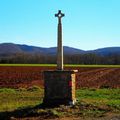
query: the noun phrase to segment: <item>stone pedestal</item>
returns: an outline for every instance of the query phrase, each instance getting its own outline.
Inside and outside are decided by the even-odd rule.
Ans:
[[[75,72],[78,72],[74,70],[72,71],[66,71],[68,70],[61,71],[55,70],[57,71],[44,71],[44,88],[45,86],[44,98],[43,103],[47,105],[52,105],[69,104],[74,104],[76,102],[75,89]]]

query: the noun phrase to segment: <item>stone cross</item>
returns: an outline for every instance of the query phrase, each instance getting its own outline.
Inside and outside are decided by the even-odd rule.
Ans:
[[[63,52],[62,39],[62,27],[61,18],[65,16],[61,11],[60,9],[56,15],[55,13],[55,17],[58,17],[58,36],[57,40],[58,38],[57,45],[57,69],[59,70],[63,70]]]

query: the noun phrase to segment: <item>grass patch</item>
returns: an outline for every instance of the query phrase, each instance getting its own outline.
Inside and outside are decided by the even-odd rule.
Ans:
[[[24,66],[22,67],[26,66],[30,67],[28,66],[32,67],[30,66],[41,67],[39,66],[44,67],[55,67],[58,65],[54,64],[0,64],[0,66]],[[120,65],[87,65],[73,64],[66,64],[63,66],[68,67],[106,67],[110,68],[108,67],[113,68],[119,68],[120,66]]]
[[[27,106],[27,107],[34,106],[41,103],[42,101],[43,94],[43,90],[39,88],[39,89],[36,87],[32,87],[34,88],[24,89],[25,88],[16,89],[4,88],[0,89],[0,112],[7,111],[11,111],[19,108],[23,108]]]
[[[108,109],[108,107],[109,107],[115,110],[116,108],[116,110],[120,110],[120,89],[80,89],[78,90],[77,91],[77,95],[78,103],[84,102],[85,103],[89,105],[98,107],[99,110],[99,108],[102,109]]]
[[[72,117],[70,116],[77,117],[102,117],[108,113],[108,112],[120,114],[120,89],[80,89],[76,91],[76,93],[78,101],[76,105],[71,107],[62,105],[60,107],[52,108],[42,108],[40,104],[42,103],[43,97],[43,93],[44,93],[43,89],[40,88],[36,86],[35,86],[28,88],[12,89],[4,88],[0,89],[0,117],[1,119],[6,117],[6,116],[10,118],[11,116],[18,117],[39,117],[43,119],[52,119],[62,117]]]
[[[29,67],[33,66],[38,67],[36,66],[40,67],[39,66],[43,67],[41,66],[46,67],[52,66],[50,67],[55,66],[57,65],[55,64],[0,64],[0,66],[23,66],[21,67],[28,66],[28,67],[31,66]]]
[[[17,91],[15,89],[7,88],[2,88],[1,90],[0,88],[0,93],[4,93],[6,94],[9,93],[7,94],[11,93],[15,93]]]
[[[101,67],[105,68],[103,67],[107,68],[105,67],[110,68],[108,67],[113,68],[119,68],[120,66],[120,65],[85,65],[73,64],[66,64],[65,67],[98,67],[103,68]]]
[[[107,105],[118,110],[120,110],[120,100],[112,100],[108,101]]]

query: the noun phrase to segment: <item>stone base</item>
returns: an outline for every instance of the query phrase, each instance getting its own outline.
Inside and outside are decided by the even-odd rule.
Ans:
[[[46,106],[52,106],[65,105],[75,105],[76,101],[77,100],[70,101],[68,98],[68,101],[65,97],[64,99],[58,98],[60,99],[44,99],[43,101],[43,105]]]
[[[44,88],[45,86],[44,98],[43,103],[47,105],[59,105],[63,104],[68,105],[68,104],[70,105],[75,104],[76,100],[75,91],[75,73],[76,71],[72,70],[74,71],[69,71],[63,70],[65,71],[44,71]]]

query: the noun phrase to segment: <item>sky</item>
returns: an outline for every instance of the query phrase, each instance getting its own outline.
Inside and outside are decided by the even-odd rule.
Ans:
[[[25,44],[34,46],[45,47],[53,47],[57,46],[57,26],[58,22],[57,18],[55,18],[54,14],[58,12],[58,10],[62,10],[63,14],[64,12],[66,17],[62,18],[63,36],[63,45],[66,46],[72,47],[84,50],[90,50],[107,47],[111,47],[120,46],[120,0],[0,0],[0,43],[10,43]]]

